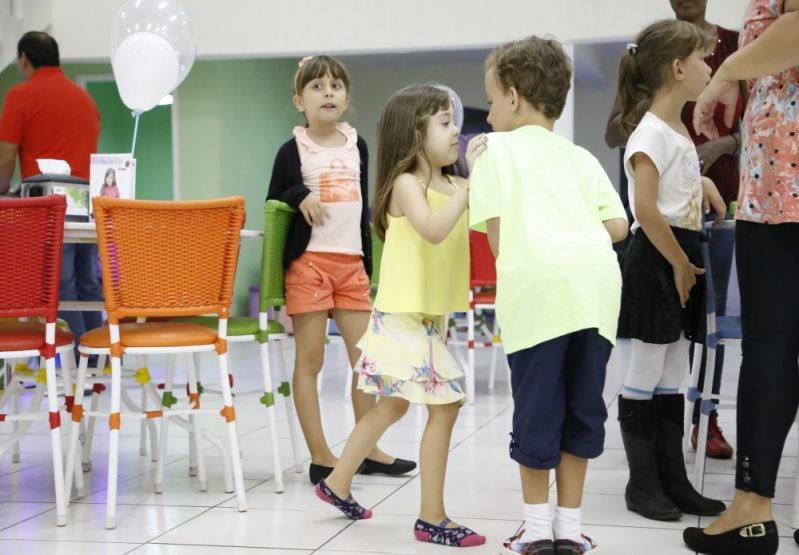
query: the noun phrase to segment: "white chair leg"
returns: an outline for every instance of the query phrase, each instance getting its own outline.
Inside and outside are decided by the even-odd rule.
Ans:
[[[189,417],[193,431],[189,436],[193,438],[194,456],[197,467],[196,475],[200,484],[200,491],[207,491],[208,487],[208,481],[205,464],[203,435],[199,415],[192,415]],[[198,376],[195,363],[196,359],[199,358],[199,352],[192,355],[188,355],[188,374],[189,396],[197,411],[200,407],[200,396],[198,392]]]
[[[165,464],[168,434],[170,419],[169,413],[171,405],[170,400],[173,396],[173,384],[175,364],[175,355],[169,355],[167,361],[167,368],[162,403],[163,416],[161,418],[161,422],[158,460],[156,466],[156,471],[154,489],[155,493],[162,493],[164,477],[164,468]]]
[[[55,488],[56,512],[57,526],[65,526],[67,522],[66,503],[65,499],[63,458],[61,443],[61,421],[60,410],[58,405],[57,382],[54,355],[45,359],[45,367],[47,382],[46,386],[47,392],[51,445],[52,449],[53,469]],[[55,340],[55,323],[49,323],[46,327],[48,338],[48,343],[53,344]]]
[[[467,357],[466,380],[466,394],[468,403],[471,405],[475,404],[475,354],[474,350],[475,336],[475,315],[473,307],[473,295],[470,290],[470,306],[467,315]]]
[[[27,433],[34,423],[34,420],[25,419],[19,420],[15,419],[11,421],[18,424],[15,431],[4,441],[0,445],[0,458],[7,451],[19,446],[21,438]],[[46,393],[46,386],[41,383],[37,383],[35,387],[34,394],[25,412],[18,410],[10,416],[25,414],[23,412],[30,413],[38,412]],[[25,389],[20,381],[14,384],[15,389],[12,394],[17,395]]]
[[[700,413],[695,470],[694,487],[699,493],[703,493],[708,424],[709,418],[709,412],[701,405]],[[712,387],[715,370],[715,361],[716,351],[715,347],[708,345],[707,349],[705,377],[703,387],[703,396],[702,405],[709,403],[712,404]]]
[[[269,344],[268,339],[259,344],[259,351],[261,363],[262,381],[264,395],[261,399],[261,403],[265,406],[269,425],[269,432],[271,441],[274,477],[276,492],[281,494],[285,489],[284,484],[277,425],[275,411],[275,393],[273,389],[270,360]]]
[[[78,451],[80,436],[83,421],[83,408],[85,384],[88,361],[88,356],[81,355],[76,379],[75,400],[73,406],[65,472],[65,492],[67,506],[71,498],[73,478],[74,476],[76,492],[80,493],[83,488],[83,475],[82,470],[78,465],[80,453]]]
[[[139,455],[143,457],[147,455],[147,445],[148,423],[152,424],[151,420],[145,419],[140,420],[139,441]],[[140,408],[142,412],[147,412],[147,393],[143,383],[140,392]],[[148,360],[146,354],[136,357],[138,369],[142,369],[147,370],[148,366]]]
[[[684,423],[684,432],[683,436],[684,452],[687,453],[691,450],[691,438],[694,402],[698,400],[701,404],[701,395],[698,390],[698,383],[701,364],[702,351],[706,348],[703,344],[698,343],[694,343],[694,355],[691,370],[689,377],[689,384],[686,393],[686,401]]]
[[[227,354],[219,354],[218,356],[221,387],[224,405],[223,414],[226,420],[230,446],[230,453],[233,470],[234,485],[237,499],[237,508],[241,513],[247,510],[245,491],[244,486],[238,434],[235,418],[235,411],[233,407],[233,402],[230,385],[228,378],[228,365]]]
[[[497,358],[497,351],[499,347],[499,330],[498,321],[495,313],[491,340],[492,344],[491,349],[491,361],[489,379],[489,393],[494,393],[495,389]]]
[[[112,370],[111,379],[111,404],[109,422],[109,446],[106,518],[106,529],[116,529],[116,513],[119,455],[119,439],[121,419],[121,361],[119,357],[111,356],[111,363]],[[115,326],[111,326],[111,342],[119,342],[118,336],[114,337]]]
[[[72,345],[70,345],[70,349],[65,356],[60,356],[62,378],[65,401],[65,407],[67,411],[66,418],[70,419],[70,434],[72,428],[76,426],[71,420],[72,413],[74,409],[75,399],[77,389],[72,380],[73,368],[72,366],[74,359],[72,355]],[[83,487],[83,479],[82,472],[78,471],[75,475],[76,481],[76,485],[80,491]],[[69,499],[71,492],[67,489],[65,484],[66,505],[69,506]],[[74,467],[70,474],[75,472]],[[83,396],[81,394],[81,401]],[[73,467],[75,466],[73,460]]]
[[[91,455],[94,433],[96,426],[97,419],[92,417],[84,420],[85,424],[85,433],[83,437],[81,464],[82,472],[88,472],[92,469]],[[99,406],[101,393],[104,387],[103,384],[97,383],[92,389],[90,408],[90,412],[97,412]]]
[[[84,421],[86,429],[82,439],[83,443],[82,450],[82,472],[88,472],[92,469],[91,452],[97,419],[95,418],[89,418]],[[102,392],[106,389],[102,383],[96,382],[92,388],[90,411],[95,413],[98,409]],[[99,355],[97,361],[97,365],[94,370],[94,375],[99,376],[104,375],[104,371],[108,358],[106,355]],[[84,426],[83,421],[81,426]]]
[[[297,421],[295,416],[293,400],[291,396],[291,382],[287,376],[285,360],[283,349],[283,340],[278,340],[273,351],[277,358],[277,364],[281,380],[281,384],[278,390],[284,397],[284,405],[287,417],[287,421],[294,459],[296,473],[303,473],[301,443],[300,437],[297,430]]]
[[[21,463],[20,445],[20,441],[15,441],[11,448],[11,463]],[[12,394],[12,414],[20,414],[20,403],[19,388],[15,388]],[[12,424],[12,434],[16,436],[20,429],[21,423],[15,420]]]

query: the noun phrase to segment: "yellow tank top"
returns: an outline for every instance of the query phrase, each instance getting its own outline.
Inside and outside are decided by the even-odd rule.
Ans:
[[[468,310],[469,263],[468,213],[464,212],[452,230],[440,244],[434,245],[422,238],[414,229],[407,218],[387,215],[388,223],[380,270],[380,281],[374,306],[377,310],[390,313],[421,313],[433,315],[444,315],[451,312],[462,312]],[[432,211],[436,211],[451,199],[446,195],[428,188],[427,201]]]

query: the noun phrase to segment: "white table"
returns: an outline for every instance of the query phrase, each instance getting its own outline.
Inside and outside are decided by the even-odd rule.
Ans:
[[[96,226],[94,223],[74,222],[65,222],[64,231],[64,243],[97,243]],[[59,310],[76,311],[100,311],[104,310],[104,301],[61,301],[59,304]],[[241,229],[241,239],[263,238],[263,230],[257,230]]]

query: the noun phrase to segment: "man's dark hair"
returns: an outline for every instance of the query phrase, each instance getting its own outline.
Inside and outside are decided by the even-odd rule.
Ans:
[[[17,55],[18,59],[24,53],[35,70],[41,67],[60,67],[60,61],[58,45],[54,38],[44,32],[32,31],[24,34],[18,42]]]

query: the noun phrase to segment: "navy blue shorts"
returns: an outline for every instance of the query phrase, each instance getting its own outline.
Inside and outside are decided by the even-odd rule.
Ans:
[[[607,410],[602,396],[606,373],[606,368],[612,348],[611,343],[599,334],[597,329],[587,329],[565,335],[508,355],[514,406],[510,451],[511,458],[523,466],[538,469],[552,469],[559,465],[562,451],[584,458],[597,458],[603,451]]]

